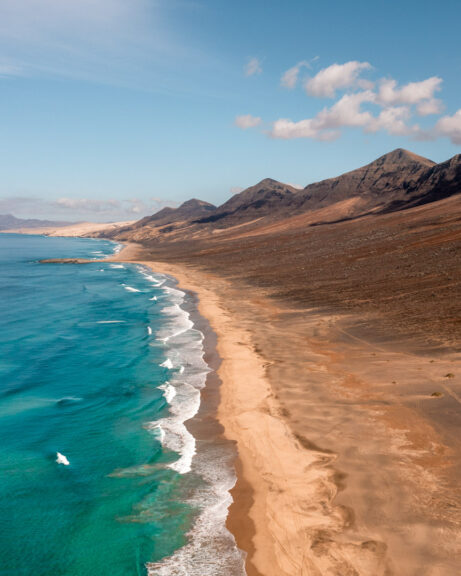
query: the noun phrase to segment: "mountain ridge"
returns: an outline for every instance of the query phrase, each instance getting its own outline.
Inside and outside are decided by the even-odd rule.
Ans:
[[[189,235],[197,237],[243,226],[250,227],[259,227],[294,218],[303,214],[310,215],[305,225],[317,225],[362,217],[366,215],[396,211],[445,198],[461,191],[461,155],[456,155],[452,158],[439,164],[400,147],[363,166],[335,177],[312,183],[301,189],[270,178],[266,178],[238,193],[218,207],[196,199],[185,202],[177,208],[167,208],[122,230],[113,232],[113,237],[128,240],[141,241],[156,237],[160,241],[185,238]]]

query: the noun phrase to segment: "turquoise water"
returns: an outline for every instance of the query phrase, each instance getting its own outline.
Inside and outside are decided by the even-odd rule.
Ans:
[[[207,370],[203,360],[202,335],[194,329],[188,314],[181,310],[185,295],[167,283],[165,278],[136,266],[106,263],[76,264],[39,264],[39,258],[72,257],[98,258],[113,252],[115,245],[107,241],[12,235],[0,235],[0,575],[69,576],[96,575],[125,576],[147,573],[146,564],[163,561],[151,568],[151,574],[240,574],[241,560],[230,535],[223,528],[233,477],[229,467],[224,467],[226,455],[219,447],[205,444],[202,450],[182,423],[196,413]],[[204,533],[211,543],[210,522],[218,522],[212,532],[219,536],[207,557]],[[70,461],[68,466],[56,462],[58,451]],[[203,566],[197,556],[197,547],[202,548]],[[219,549],[219,572],[213,567]]]

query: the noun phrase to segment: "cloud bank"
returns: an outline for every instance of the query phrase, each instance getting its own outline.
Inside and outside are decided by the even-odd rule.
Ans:
[[[61,219],[70,221],[85,220],[100,222],[131,220],[140,218],[154,213],[166,206],[175,206],[178,204],[161,198],[152,197],[147,199],[132,198],[128,199],[118,199],[114,198],[104,199],[79,198],[75,197],[63,197],[52,200],[47,200],[37,197],[19,196],[0,197],[0,214],[12,213],[15,217],[30,218]]]
[[[441,89],[443,80],[439,77],[433,76],[423,80],[399,85],[394,78],[382,78],[375,82],[363,77],[364,73],[372,71],[374,67],[368,62],[351,61],[343,64],[332,64],[306,80],[304,87],[306,94],[311,97],[328,99],[337,98],[336,102],[323,108],[314,116],[296,121],[289,118],[280,118],[272,122],[268,132],[271,137],[277,139],[286,139],[307,138],[322,141],[330,141],[339,138],[345,128],[359,128],[365,133],[384,132],[393,135],[404,136],[418,140],[428,140],[442,137],[449,138],[453,144],[461,144],[461,109],[451,116],[447,115],[440,118],[430,127],[421,127],[419,123],[412,120],[416,117],[422,118],[441,114],[444,108],[443,103],[436,95]],[[289,89],[294,89],[298,83],[301,68],[310,66],[308,61],[301,61],[284,73],[281,79],[281,85]],[[236,117],[235,124],[243,129],[255,128],[263,123],[261,118],[248,115]],[[338,97],[338,91],[343,93]]]

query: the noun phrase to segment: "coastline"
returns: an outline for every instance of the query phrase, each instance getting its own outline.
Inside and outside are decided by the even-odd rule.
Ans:
[[[207,320],[197,309],[197,296],[177,283],[177,279],[166,273],[152,268],[154,275],[161,274],[163,278],[161,286],[175,298],[173,309],[180,309],[182,318],[187,317],[186,330],[174,333],[173,351],[186,347],[186,355],[179,360],[182,365],[179,375],[184,370],[185,377],[170,380],[177,391],[175,398],[184,394],[181,385],[199,392],[200,399],[192,398],[195,407],[181,423],[193,441],[193,449],[187,441],[187,468],[182,467],[181,473],[190,472],[190,504],[199,510],[190,532],[188,542],[169,556],[158,562],[147,563],[148,574],[165,575],[183,569],[189,574],[214,574],[223,572],[239,576],[244,576],[244,560],[231,532],[226,529],[225,520],[230,502],[230,490],[235,482],[234,462],[235,454],[234,446],[224,437],[222,427],[216,417],[220,383],[216,370],[219,365],[219,357],[216,352],[216,337]],[[194,332],[200,336],[193,349],[187,350],[187,337],[182,341],[182,334]],[[129,260],[129,264],[139,264],[140,272],[148,278],[154,278],[150,274],[151,267],[147,267],[144,262]],[[201,479],[201,487],[195,492],[193,478],[197,474]],[[192,383],[199,376],[204,374],[204,381]],[[103,261],[121,261],[117,257]],[[203,565],[194,560],[199,556]],[[197,351],[201,361],[197,363]],[[164,428],[168,437],[168,427]],[[172,358],[167,353],[168,361]]]
[[[220,380],[217,418],[224,430],[224,437],[235,444],[237,483],[231,493],[233,497],[226,523],[238,546],[246,555],[246,571],[249,576],[343,575],[373,576],[457,576],[461,555],[461,445],[459,441],[461,390],[461,354],[450,346],[415,351],[414,342],[381,330],[378,316],[351,314],[324,308],[298,308],[279,298],[270,298],[265,290],[188,262],[167,263],[153,259],[143,245],[127,244],[119,253],[104,260],[138,264],[174,278],[180,289],[195,296],[199,314],[215,333],[220,363],[217,373]],[[52,259],[44,262],[85,263],[89,260]],[[187,423],[192,427],[201,424],[195,418]]]
[[[258,576],[262,573],[253,564],[253,556],[255,552],[255,544],[253,540],[256,534],[256,529],[250,513],[254,499],[254,482],[246,476],[241,454],[242,446],[238,434],[231,434],[231,424],[228,418],[229,399],[234,391],[229,385],[229,369],[226,364],[232,360],[232,344],[224,336],[223,324],[226,320],[226,312],[220,307],[216,294],[203,286],[201,275],[194,276],[182,267],[138,259],[139,246],[129,244],[123,246],[122,251],[104,260],[139,264],[148,267],[154,272],[172,277],[177,283],[177,287],[186,292],[194,298],[195,310],[194,321],[204,333],[205,360],[212,370],[208,375],[207,384],[203,390],[204,400],[197,417],[204,411],[204,407],[216,417],[215,423],[222,429],[216,432],[221,434],[236,447],[234,451],[236,480],[236,485],[231,491],[233,502],[230,507],[226,525],[236,541],[238,548],[243,551],[246,558],[246,573],[250,576]],[[186,426],[195,432],[195,428],[200,428],[193,418]],[[254,351],[248,350],[252,356]]]
[[[244,298],[238,298],[240,288],[215,275],[186,265],[151,261],[145,258],[142,246],[128,244],[113,259],[140,264],[176,278],[180,288],[197,295],[199,314],[206,318],[217,337],[217,351],[219,355],[220,400],[217,415],[227,438],[235,443],[238,454],[236,462],[237,480],[227,522],[239,548],[246,553],[246,569],[249,576],[292,576],[300,574],[344,573],[349,569],[360,575],[418,574],[423,561],[435,566],[431,574],[455,575],[461,554],[461,538],[458,502],[461,496],[455,480],[461,464],[456,436],[450,437],[450,423],[441,422],[447,414],[435,415],[435,402],[447,404],[446,414],[459,403],[459,395],[440,376],[459,367],[459,355],[427,359],[406,351],[396,352],[358,338],[348,327],[348,318],[311,310],[300,316],[298,310],[284,309],[260,293],[246,293]],[[423,369],[428,372],[427,382],[416,385]],[[447,517],[441,520],[439,512],[442,507]],[[431,394],[441,389],[441,398]]]
[[[242,318],[235,318],[221,303],[222,294],[228,289],[224,282],[202,272],[181,266],[139,259],[140,246],[127,244],[113,259],[147,266],[156,272],[173,276],[178,282],[178,288],[198,295],[198,311],[206,319],[217,336],[217,349],[220,359],[218,373],[221,383],[217,417],[224,429],[224,436],[236,444],[238,455],[236,462],[237,484],[231,493],[234,501],[229,510],[227,525],[239,547],[246,555],[246,571],[249,576],[290,576],[332,565],[339,563],[330,553],[324,554],[320,562],[310,556],[309,549],[320,531],[341,532],[350,521],[347,509],[331,504],[337,493],[336,472],[332,465],[336,459],[336,455],[317,449],[309,450],[293,433],[283,417],[283,413],[266,374],[270,362],[260,355]],[[375,568],[377,575],[381,573],[378,564],[382,564],[380,551]]]
[[[293,556],[298,556],[303,543],[296,540],[297,525],[296,516],[299,511],[290,516],[290,523],[295,528],[282,544],[277,545],[278,539],[272,528],[267,526],[267,496],[270,486],[267,482],[260,483],[261,475],[270,474],[272,467],[272,456],[267,453],[264,444],[268,443],[270,452],[275,451],[271,444],[278,445],[277,453],[284,456],[284,463],[280,471],[289,469],[290,462],[300,464],[303,452],[301,447],[284,423],[276,416],[277,410],[269,385],[264,376],[264,360],[256,352],[245,330],[232,325],[232,320],[220,304],[217,293],[206,286],[206,276],[178,266],[138,259],[139,246],[127,244],[120,252],[108,260],[135,263],[149,267],[155,272],[172,276],[178,281],[178,287],[198,296],[197,306],[199,314],[206,320],[217,337],[216,348],[219,358],[217,373],[220,380],[217,419],[223,427],[225,437],[236,444],[238,453],[236,460],[237,484],[231,492],[234,501],[229,510],[227,525],[236,540],[238,546],[246,555],[246,571],[248,576],[292,574],[290,563]],[[251,379],[253,385],[251,397],[245,391],[247,379]],[[272,510],[275,515],[278,505],[286,507],[285,495]],[[300,472],[313,462],[309,458],[300,467]],[[266,430],[271,440],[261,437],[261,429]],[[289,481],[285,476],[276,480],[284,485]],[[293,485],[293,489],[303,489],[298,480]],[[287,555],[282,549],[289,546]],[[288,498],[297,499],[292,493]]]

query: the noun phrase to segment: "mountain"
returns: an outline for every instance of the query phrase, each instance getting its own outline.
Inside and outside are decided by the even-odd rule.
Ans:
[[[10,214],[0,214],[0,230],[6,230],[24,228],[58,227],[67,226],[73,223],[70,222],[58,221],[54,221],[34,219],[25,219],[17,218]]]
[[[410,189],[415,195],[419,184],[436,164],[432,161],[402,149],[396,149],[365,166],[339,176],[306,186],[297,199],[295,209],[302,212],[313,209],[318,209],[322,207],[353,198],[357,199],[356,215],[369,211],[382,211],[397,202],[405,203],[410,198],[409,193]]]
[[[142,219],[135,224],[134,228],[139,228],[151,224],[155,226],[170,224],[174,222],[201,218],[213,213],[216,209],[215,205],[196,199],[192,199],[183,203],[177,208],[166,207],[153,215]]]
[[[196,223],[204,224],[215,222],[221,227],[236,225],[256,219],[277,220],[310,211],[317,211],[336,204],[336,210],[329,212],[336,218],[353,217],[372,211],[382,211],[397,205],[402,206],[420,194],[420,187],[429,174],[430,170],[437,166],[434,162],[405,150],[397,149],[360,168],[337,177],[309,185],[301,190],[271,179],[266,179],[234,196],[208,217],[200,219]],[[439,172],[435,170],[433,180],[434,184]]]
[[[132,225],[124,227],[108,232],[101,232],[101,236],[126,240],[140,241],[150,236],[162,233],[166,233],[181,226],[181,223],[187,222],[206,217],[210,214],[214,213],[216,207],[209,203],[196,199],[192,199],[185,202],[176,208],[166,207],[151,216],[145,217]]]
[[[427,171],[422,174],[418,180],[414,182],[408,187],[405,197],[399,202],[395,202],[388,208],[396,209],[429,203],[449,197],[458,193],[461,191],[461,153],[447,161],[439,164],[435,164]]]
[[[215,222],[225,219],[227,223],[231,222],[254,219],[264,216],[271,215],[283,205],[290,203],[294,196],[299,190],[290,185],[279,182],[270,178],[266,178],[254,186],[250,187],[235,195],[217,209],[209,216],[196,220],[197,224]]]
[[[123,229],[123,234],[116,230],[112,235],[123,240],[144,241],[154,238],[159,241],[179,240],[189,237],[207,236],[212,233],[222,233],[235,227],[245,227],[245,231],[260,230],[276,225],[291,226],[295,225],[310,226],[353,219],[367,215],[401,210],[446,198],[461,191],[461,156],[457,155],[450,160],[439,164],[403,149],[397,149],[362,167],[339,176],[311,184],[300,190],[290,185],[268,178],[242,191],[217,208],[200,200],[191,200],[174,209],[166,208],[157,213]]]

